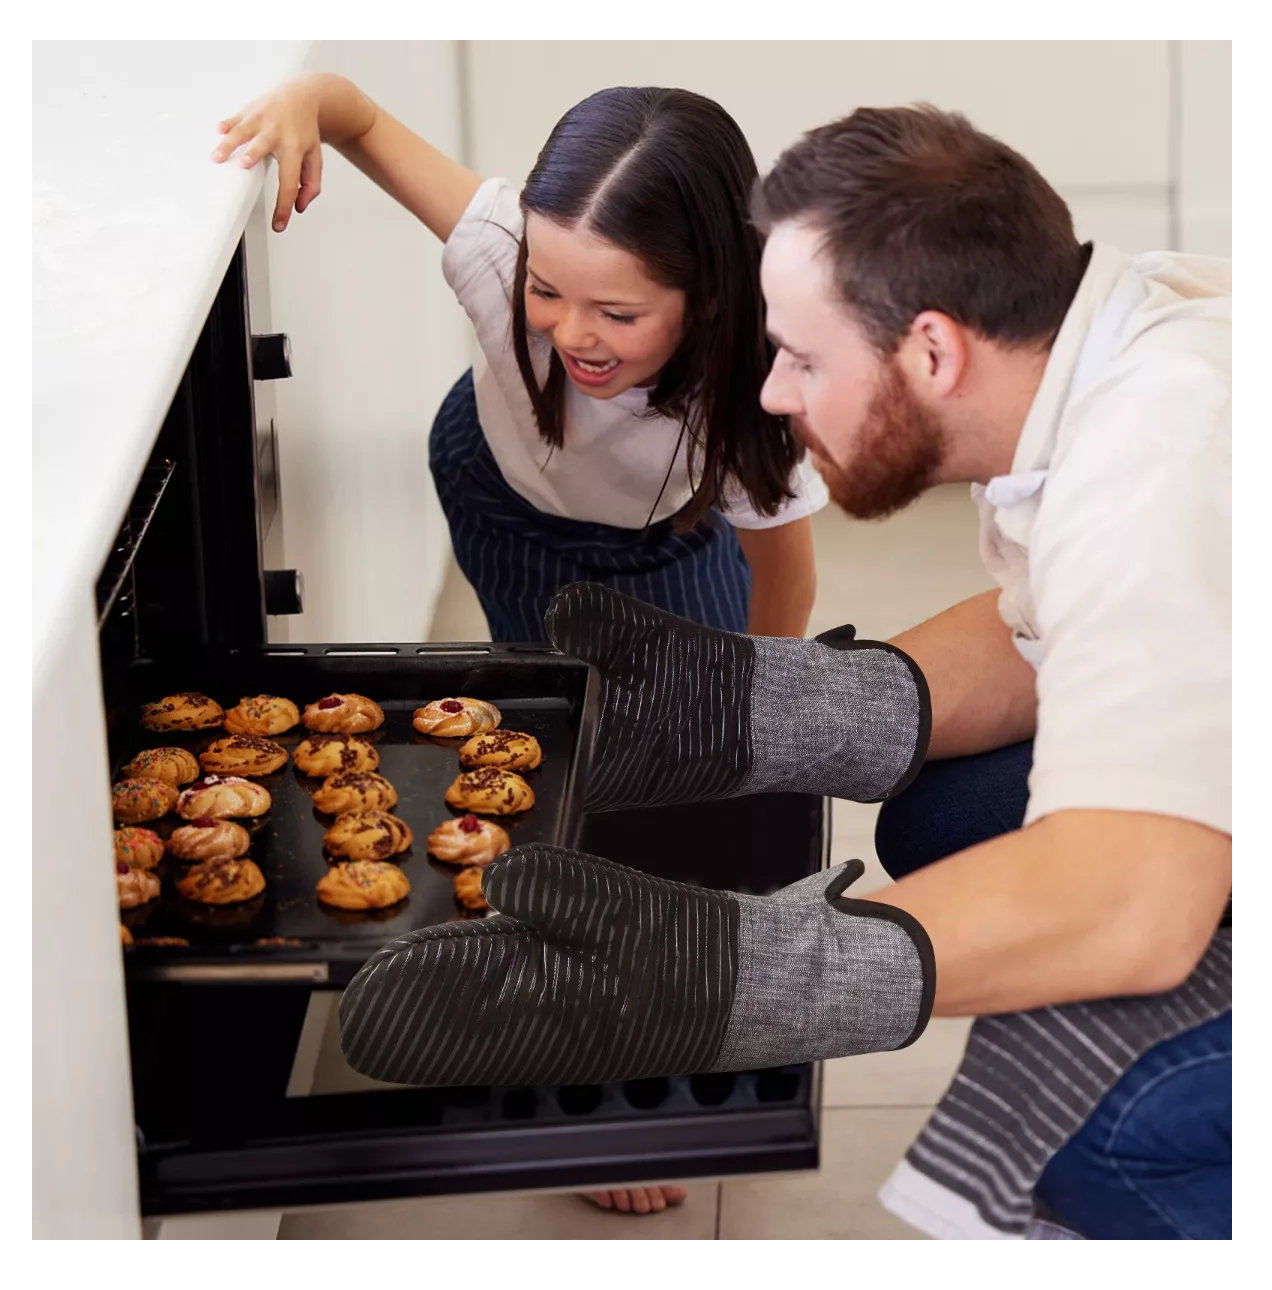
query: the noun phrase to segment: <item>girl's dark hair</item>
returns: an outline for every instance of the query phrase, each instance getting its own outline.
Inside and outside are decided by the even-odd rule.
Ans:
[[[821,231],[839,293],[877,349],[893,352],[918,314],[932,308],[1004,345],[1048,345],[1056,336],[1085,272],[1087,252],[1078,242],[1067,205],[1030,162],[1002,142],[974,128],[964,116],[923,104],[900,108],[858,110],[848,117],[810,132],[783,154],[756,190],[753,207],[757,224],[766,234],[783,221],[805,221]]]
[[[765,413],[758,400],[774,354],[766,335],[759,275],[760,239],[749,218],[749,203],[758,168],[740,128],[718,103],[676,88],[621,88],[600,90],[568,111],[552,130],[521,193],[520,207],[569,228],[584,222],[593,232],[640,259],[652,280],[686,292],[684,339],[649,393],[649,413],[679,419],[685,432],[691,477],[701,481],[676,518],[677,529],[690,529],[722,500],[727,481],[736,480],[759,513],[772,516],[791,495],[790,476],[802,454],[784,418]],[[518,256],[512,305],[514,352],[544,440],[562,447],[566,374],[554,350],[546,383],[540,388],[531,364],[525,306],[527,247],[523,236]]]

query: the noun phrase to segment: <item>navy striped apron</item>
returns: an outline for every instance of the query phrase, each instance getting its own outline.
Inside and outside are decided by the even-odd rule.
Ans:
[[[539,511],[505,481],[491,453],[478,417],[471,369],[452,388],[438,412],[429,438],[430,468],[449,527],[457,563],[476,591],[495,642],[543,642],[546,608],[556,591],[573,581],[594,581],[699,623],[737,632],[746,631],[751,575],[734,530],[717,511],[693,532],[676,534],[667,520],[642,531],[555,517]]]

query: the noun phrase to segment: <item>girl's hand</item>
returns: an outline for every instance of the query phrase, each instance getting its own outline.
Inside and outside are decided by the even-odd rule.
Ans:
[[[279,233],[286,228],[293,210],[302,214],[321,192],[322,162],[322,140],[320,131],[321,87],[314,79],[305,78],[285,84],[248,104],[240,112],[221,121],[216,128],[225,136],[212,155],[213,162],[222,163],[241,147],[240,165],[249,170],[265,157],[273,156],[277,161],[279,185],[272,228]]]

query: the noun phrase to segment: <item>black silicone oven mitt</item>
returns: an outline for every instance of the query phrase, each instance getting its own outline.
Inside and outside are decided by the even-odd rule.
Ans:
[[[872,803],[896,795],[913,779],[926,755],[931,723],[928,687],[915,661],[890,644],[855,640],[852,627],[843,627],[813,640],[743,636],[700,626],[595,584],[576,582],[556,594],[545,619],[550,640],[559,650],[595,666],[604,682],[585,807],[591,811],[705,801],[768,791],[800,791]]]
[[[843,891],[863,872],[860,861],[849,862],[761,898],[707,890],[654,878],[589,855],[542,846],[522,846],[488,866],[482,887],[497,915],[413,931],[382,948],[360,971],[340,1001],[340,1040],[350,1066],[375,1079],[420,1086],[590,1084],[661,1075],[744,1070],[903,1047],[923,1032],[931,1010],[936,975],[928,936],[911,915],[885,904],[848,898]]]

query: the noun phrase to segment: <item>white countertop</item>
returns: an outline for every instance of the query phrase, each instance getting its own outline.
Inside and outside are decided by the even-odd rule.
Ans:
[[[266,168],[211,163],[216,123],[270,86],[300,71],[308,42],[36,42],[33,55],[33,648],[36,679],[76,600],[89,597],[243,228],[260,192]]]

